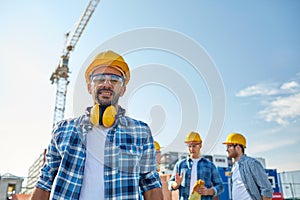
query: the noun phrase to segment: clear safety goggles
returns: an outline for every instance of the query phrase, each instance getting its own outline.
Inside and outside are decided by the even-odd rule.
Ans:
[[[198,143],[194,144],[189,144],[188,143],[187,148],[194,148],[199,146],[200,144],[201,143]]]
[[[113,74],[95,74],[91,75],[91,82],[96,85],[104,84],[107,81],[110,85],[115,86],[119,85],[123,85],[124,81],[124,78],[120,76]]]
[[[238,145],[236,144],[227,144],[226,149],[228,149],[232,147],[234,148]]]

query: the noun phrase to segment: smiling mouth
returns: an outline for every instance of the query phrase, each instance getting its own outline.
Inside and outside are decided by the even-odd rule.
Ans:
[[[113,96],[113,91],[109,90],[99,90],[98,93],[98,95],[102,96],[100,97],[108,98]]]
[[[100,92],[100,95],[111,96],[112,96],[112,93],[110,92]]]

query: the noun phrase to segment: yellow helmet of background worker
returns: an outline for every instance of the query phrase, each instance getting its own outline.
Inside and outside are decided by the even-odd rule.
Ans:
[[[102,52],[96,55],[93,60],[87,68],[85,72],[85,78],[87,83],[90,83],[90,76],[96,68],[103,66],[109,66],[114,68],[121,72],[123,76],[125,81],[125,85],[129,82],[130,78],[130,73],[129,68],[122,56],[114,52],[115,51],[107,50],[109,51]]]
[[[185,143],[192,142],[196,142],[201,143],[202,141],[202,140],[199,134],[195,132],[191,132],[189,133],[188,133],[185,139]]]
[[[246,147],[246,140],[244,136],[238,133],[233,133],[229,134],[226,141],[222,143],[225,144],[239,144],[243,146],[245,149]]]
[[[161,148],[158,142],[156,141],[154,141],[154,144],[156,151],[160,151],[160,147]]]

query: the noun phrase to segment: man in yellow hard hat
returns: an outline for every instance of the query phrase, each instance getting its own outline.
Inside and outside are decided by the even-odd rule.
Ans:
[[[160,144],[156,141],[154,141],[154,145],[156,150],[156,162],[158,167],[157,171],[160,172],[161,157],[161,148]]]
[[[234,164],[232,168],[232,196],[233,200],[262,200],[272,200],[273,190],[269,180],[263,167],[255,158],[249,157],[244,153],[246,146],[246,138],[242,134],[238,133],[232,133],[228,135],[226,141],[222,143],[226,145],[227,149],[228,157],[234,159]]]
[[[154,144],[156,152],[156,158],[157,168],[157,172],[160,172],[161,156],[161,149],[160,151],[161,147],[160,144],[156,141],[154,141]],[[141,195],[140,196],[140,200],[144,200],[143,196]],[[139,192],[141,193],[141,191]]]
[[[74,200],[97,199],[105,200],[114,199],[130,199],[135,200],[140,198],[140,190],[146,200],[162,200],[163,198],[160,180],[155,159],[155,150],[153,138],[149,127],[146,123],[131,118],[125,115],[125,110],[118,103],[120,97],[122,97],[126,90],[126,86],[130,79],[130,73],[129,68],[122,56],[113,51],[109,50],[96,55],[92,62],[86,67],[85,76],[88,91],[92,98],[94,103],[91,107],[87,108],[86,113],[79,117],[67,120],[63,120],[56,125],[53,131],[51,142],[49,145],[45,164],[42,169],[42,173],[31,198],[32,200],[57,199],[70,199]]]
[[[178,161],[175,166],[171,177],[168,182],[168,186],[171,191],[179,189],[179,200],[188,200],[192,193],[197,192],[198,196],[201,195],[202,200],[210,200],[214,197],[220,195],[224,190],[222,180],[215,165],[207,159],[201,156],[202,140],[200,136],[197,132],[191,132],[186,135],[185,142],[187,146],[189,153],[188,157]],[[193,187],[198,183],[202,183],[201,187]],[[194,188],[197,190],[194,192]]]

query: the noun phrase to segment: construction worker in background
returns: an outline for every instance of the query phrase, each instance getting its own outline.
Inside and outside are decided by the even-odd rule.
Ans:
[[[232,133],[228,135],[227,140],[222,144],[226,144],[227,149],[228,157],[234,159],[231,176],[232,176],[232,200],[271,200],[273,192],[272,186],[264,169],[260,162],[253,158],[247,156],[244,152],[246,145],[246,140],[244,136],[238,133]]]
[[[220,176],[216,167],[212,162],[205,158],[201,156],[202,140],[199,134],[195,132],[191,132],[186,135],[185,142],[187,146],[189,153],[188,157],[178,161],[175,166],[171,177],[168,182],[168,187],[171,191],[179,189],[179,200],[188,200],[192,193],[196,194],[201,195],[202,200],[210,200],[219,195],[224,191],[224,187]],[[204,186],[194,187],[199,182],[204,182]],[[195,187],[196,191],[193,191]]]
[[[53,130],[52,138],[48,148],[45,164],[42,169],[40,178],[37,183],[31,199],[33,200],[58,199],[86,200],[93,199],[115,199],[138,200],[140,194],[139,190],[141,189],[145,200],[162,200],[163,196],[155,156],[155,148],[153,138],[149,127],[146,123],[131,118],[125,115],[125,110],[118,103],[119,97],[122,97],[126,90],[126,86],[130,78],[130,72],[127,64],[120,55],[112,51],[106,51],[98,54],[86,69],[85,75],[88,91],[93,99],[94,105],[86,109],[86,113],[77,118],[67,120],[63,120],[57,124]]]
[[[156,152],[156,158],[157,168],[157,172],[160,172],[161,156],[161,153],[160,148],[161,150],[160,144],[156,141],[154,141],[154,144]],[[140,192],[141,196],[140,194],[140,200],[144,200],[144,198],[142,194],[142,193],[141,189]]]
[[[156,150],[156,162],[158,167],[157,171],[160,172],[161,157],[161,148],[160,144],[156,141],[154,141],[154,145]]]

